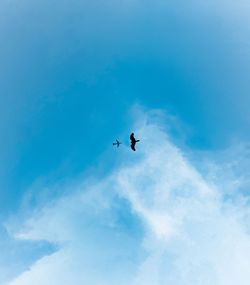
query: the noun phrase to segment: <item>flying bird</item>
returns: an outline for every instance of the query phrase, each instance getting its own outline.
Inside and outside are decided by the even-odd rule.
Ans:
[[[123,144],[120,142],[116,139],[116,142],[114,143],[113,144],[114,147],[116,144],[117,148],[118,148],[120,144]]]
[[[131,143],[131,149],[134,151],[136,151],[135,147],[136,143],[140,141],[141,140],[136,140],[134,137],[134,133],[131,133],[130,137]]]

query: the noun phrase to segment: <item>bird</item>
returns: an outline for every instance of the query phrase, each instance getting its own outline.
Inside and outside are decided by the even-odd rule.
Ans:
[[[134,137],[134,133],[131,133],[130,137],[131,143],[131,149],[134,151],[136,151],[135,147],[136,143],[140,141],[141,140],[136,140]]]

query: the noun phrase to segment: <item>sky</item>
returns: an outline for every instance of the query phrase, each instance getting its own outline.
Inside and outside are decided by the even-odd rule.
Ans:
[[[177,285],[212,284],[216,285],[249,284],[250,242],[249,207],[250,135],[250,79],[249,21],[250,5],[246,0],[236,1],[133,0],[52,1],[4,0],[0,3],[0,185],[0,285],[66,284]],[[135,152],[130,151],[129,136],[132,131],[140,141]],[[118,150],[111,145],[116,138],[123,142]]]

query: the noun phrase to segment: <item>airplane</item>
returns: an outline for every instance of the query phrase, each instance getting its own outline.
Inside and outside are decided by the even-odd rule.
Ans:
[[[123,144],[120,142],[116,139],[116,142],[114,143],[113,144],[114,147],[116,144],[117,148],[118,148],[120,144]]]
[[[136,143],[140,141],[141,140],[136,140],[134,137],[134,133],[131,133],[130,137],[131,143],[131,149],[134,151],[136,151],[135,147]]]

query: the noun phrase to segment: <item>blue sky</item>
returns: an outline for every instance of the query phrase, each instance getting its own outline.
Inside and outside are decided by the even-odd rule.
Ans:
[[[159,219],[162,223],[155,225],[154,207],[159,204],[149,206],[156,187],[172,193],[177,186],[179,192],[186,187],[186,173],[196,167],[187,184],[196,185],[197,193],[204,187],[208,187],[214,195],[222,196],[220,202],[212,198],[207,198],[218,211],[209,220],[214,221],[218,218],[220,222],[217,226],[229,233],[229,229],[224,228],[231,214],[235,229],[231,237],[242,237],[244,246],[239,253],[243,260],[248,258],[248,237],[242,229],[246,226],[238,216],[247,216],[248,208],[244,205],[239,206],[237,188],[247,200],[249,163],[248,159],[250,84],[249,77],[249,6],[246,0],[236,4],[231,1],[157,1],[53,1],[34,2],[28,0],[22,1],[1,1],[0,8],[0,95],[0,158],[0,249],[6,252],[0,259],[0,283],[15,284],[32,284],[34,276],[22,277],[26,270],[38,267],[55,270],[52,259],[61,255],[75,258],[85,264],[89,273],[102,252],[105,261],[98,263],[97,272],[104,275],[104,265],[112,267],[115,262],[106,260],[107,253],[104,244],[99,244],[99,252],[94,250],[99,235],[104,234],[108,248],[115,261],[117,251],[123,258],[123,262],[117,264],[117,276],[105,276],[107,283],[122,278],[127,273],[130,277],[124,284],[144,284],[145,274],[143,268],[148,266],[156,273],[151,285],[177,283],[176,279],[179,274],[171,258],[175,256],[181,262],[176,265],[185,264],[185,253],[162,250],[162,240],[158,243],[158,227],[162,228],[164,239],[187,249],[187,243],[164,228],[174,228],[173,232],[185,233],[198,246],[204,246],[204,255],[211,246],[211,240],[202,238],[199,233],[207,223],[216,236],[216,229],[205,220],[196,222],[201,210],[198,206],[186,225],[180,212],[190,212],[190,201],[181,200],[183,207],[176,215],[163,208]],[[157,167],[153,162],[157,161],[159,165],[169,163],[167,158],[158,159],[158,154],[154,152],[152,158],[148,146],[157,147],[156,142],[150,136],[151,125],[154,133],[164,137],[163,150],[170,144],[168,151],[179,150],[169,161],[178,168],[180,157],[189,158],[184,168],[189,170],[180,173],[184,183],[166,185],[167,173],[157,176]],[[52,202],[67,222],[68,234],[61,225],[57,231],[63,235],[63,242],[52,229],[45,230],[45,237],[36,225],[45,226],[50,210]],[[130,193],[131,189],[136,193],[147,185],[147,177],[137,178],[143,170],[143,163],[152,167],[152,182],[148,190],[148,201],[139,206],[137,200]],[[79,244],[84,235],[86,243],[93,241],[86,259],[78,256],[76,247],[63,247],[65,241]],[[132,130],[138,131],[142,141],[136,154],[129,152],[128,136]],[[74,202],[86,192],[86,200],[83,204],[88,210],[72,212],[65,205],[68,198],[70,208],[74,208]],[[156,268],[151,268],[151,262],[154,258],[173,273],[170,280],[164,279],[164,274]],[[126,168],[138,165],[138,174],[134,177],[127,176],[121,184],[119,176]],[[107,207],[101,203],[101,194],[88,194],[109,188],[109,184],[118,186],[107,194]],[[112,141],[119,137],[125,143],[119,151],[112,149]],[[228,284],[221,281],[214,268],[213,284]],[[79,233],[73,219],[80,220],[85,215]],[[96,274],[86,274],[86,278],[94,285],[101,281],[91,279]],[[66,279],[74,276],[71,265],[64,269],[68,274]],[[191,232],[192,223],[198,227],[197,240]],[[174,195],[167,198],[162,194],[161,198],[167,203],[177,199]],[[154,249],[159,247],[162,254],[147,249],[147,241]],[[130,255],[118,250],[120,241],[125,243],[124,248]],[[75,269],[76,283],[85,278]],[[136,190],[130,184],[136,177],[139,181]],[[188,191],[186,195],[199,200],[199,195]],[[229,196],[235,202],[231,205],[223,204]],[[100,210],[96,210],[91,201],[97,199]],[[179,172],[166,167],[165,171],[175,175]],[[214,266],[214,256],[204,261]],[[164,225],[167,219],[173,220],[174,226]],[[218,244],[223,235],[222,230],[217,235]],[[249,284],[248,274],[241,284]],[[62,222],[56,215],[53,224]],[[208,275],[201,270],[202,281]],[[219,209],[229,207],[227,214]],[[232,241],[221,247],[229,248]],[[103,223],[99,221],[104,213],[105,218]],[[197,254],[197,262],[204,257]],[[157,186],[156,176],[162,184]],[[175,223],[184,225],[181,230]],[[11,257],[6,249],[12,249]],[[87,226],[93,222],[93,229]],[[77,202],[76,209],[82,205]],[[61,284],[58,280],[52,284]],[[212,209],[210,204],[205,209]],[[111,230],[110,223],[115,225]]]

